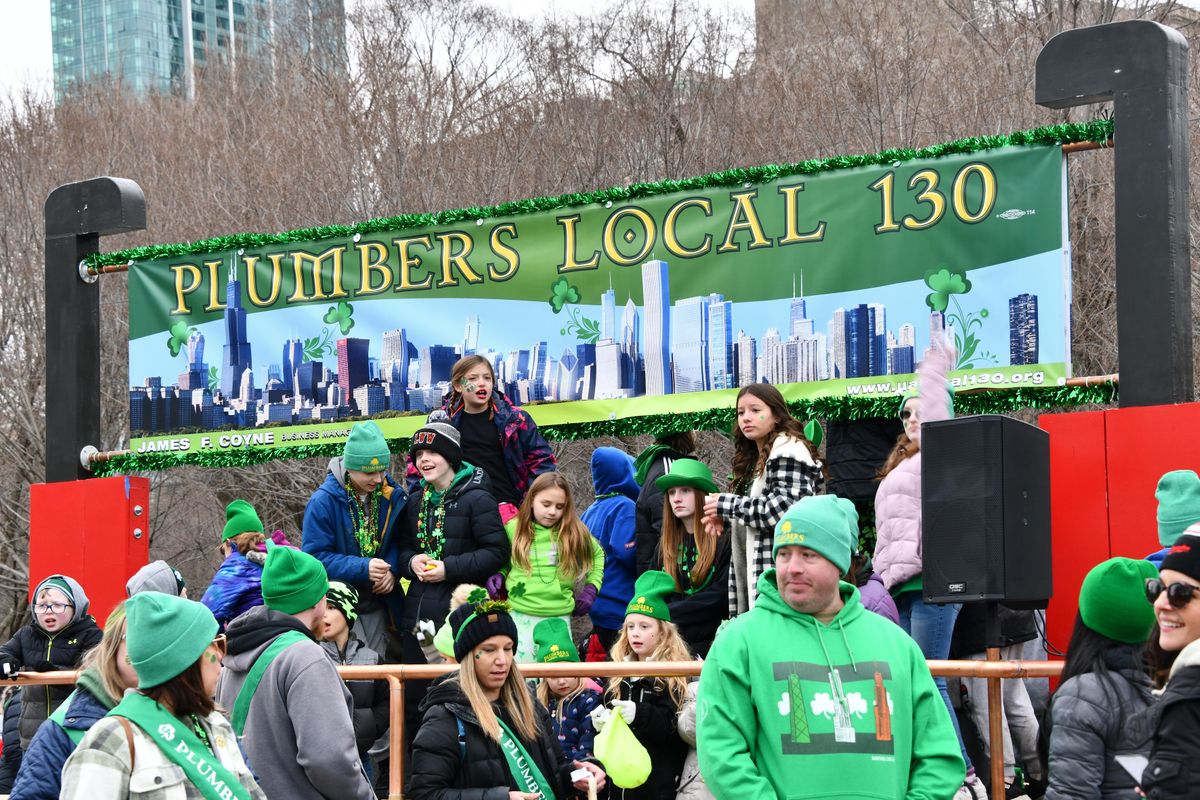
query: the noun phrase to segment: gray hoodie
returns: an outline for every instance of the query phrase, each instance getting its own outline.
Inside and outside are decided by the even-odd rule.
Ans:
[[[267,668],[250,705],[241,741],[249,763],[266,795],[291,800],[375,800],[359,758],[351,719],[352,699],[333,664],[317,642],[310,638],[287,647]],[[217,690],[217,700],[225,709],[232,709],[248,673],[258,656],[280,635],[291,630],[307,632],[296,618],[258,605],[231,622],[227,630],[228,651]]]

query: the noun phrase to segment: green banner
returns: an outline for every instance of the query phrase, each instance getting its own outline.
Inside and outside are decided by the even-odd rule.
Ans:
[[[287,237],[233,237],[222,247],[189,249],[134,261],[130,271],[130,411],[133,453],[198,453],[270,448],[326,448],[343,440],[354,418],[376,417],[389,438],[406,438],[443,399],[452,365],[463,353],[483,354],[493,365],[499,388],[547,427],[731,408],[740,385],[771,381],[793,402],[830,397],[888,397],[905,391],[933,331],[946,328],[959,345],[956,381],[963,388],[1031,388],[1060,386],[1069,374],[1069,277],[1061,146],[1012,146],[816,172],[780,172],[770,179],[727,185],[687,182],[660,184],[653,194],[572,204],[565,197],[549,209],[539,200],[427,224],[308,231]]]

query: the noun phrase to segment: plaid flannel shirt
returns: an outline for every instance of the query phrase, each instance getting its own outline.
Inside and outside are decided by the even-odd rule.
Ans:
[[[153,741],[136,726],[131,724],[134,746],[134,758],[131,770],[128,741],[123,726],[115,717],[105,717],[92,727],[64,764],[60,797],[69,800],[136,797],[140,800],[204,800],[204,795],[185,776],[183,770],[168,758]],[[204,719],[215,754],[226,767],[235,774],[254,800],[267,800],[265,794],[256,783],[245,762],[230,724],[218,711]]]
[[[773,551],[774,526],[786,511],[802,497],[816,494],[823,476],[820,462],[806,460],[787,453],[768,457],[762,478],[763,486],[761,493],[744,496],[728,493],[718,494],[717,511],[724,520],[744,526],[751,545],[751,557],[744,574],[732,569],[729,585],[730,617],[748,609],[738,607],[739,582],[745,581],[743,591],[752,606],[757,593],[756,585],[758,577],[765,571],[773,567]],[[734,554],[733,564],[740,563],[739,554]]]

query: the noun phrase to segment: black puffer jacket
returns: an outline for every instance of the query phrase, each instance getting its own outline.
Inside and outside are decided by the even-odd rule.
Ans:
[[[3,752],[0,756],[0,794],[8,795],[11,791],[22,762],[24,752],[20,742],[18,724],[22,701],[22,691],[19,687],[6,701],[3,708],[3,718],[2,730]]]
[[[34,623],[21,627],[12,638],[0,648],[0,656],[11,656],[21,664],[23,670],[38,672],[75,669],[86,651],[98,644],[103,635],[93,618],[86,613],[52,635]],[[72,691],[72,685],[31,687],[23,693],[20,722],[20,740],[23,750],[28,747],[38,727]]]
[[[671,449],[667,449],[655,457],[648,469],[636,502],[635,542],[636,552],[636,574],[640,575],[652,566],[661,536],[662,520],[664,509],[664,492],[656,486],[656,479],[667,473],[673,461],[683,458],[694,458]]]
[[[517,788],[499,745],[483,731],[456,678],[450,677],[433,684],[422,703],[423,721],[413,743],[409,786],[405,794],[413,800],[508,800],[509,792]],[[565,799],[575,792],[568,782],[574,764],[564,756],[546,709],[534,700],[541,735],[536,742],[521,742],[553,789],[555,797]],[[462,722],[466,742],[460,743],[457,720]],[[502,708],[501,717],[510,728],[515,728]]]
[[[367,752],[378,737],[387,732],[389,725],[389,707],[390,699],[386,680],[350,680],[345,682],[353,700],[352,719],[355,737],[360,757],[365,760]],[[358,639],[350,636],[344,652],[339,652],[335,641],[321,641],[320,645],[335,664],[373,666],[380,663],[380,656]]]
[[[1150,720],[1145,713],[1153,701],[1149,680],[1142,668],[1139,650],[1131,644],[1106,650],[1104,661],[1108,673],[1105,679],[1093,672],[1071,677],[1056,690],[1050,710],[1049,785],[1045,795],[1046,800],[1067,800],[1071,798],[1113,800],[1133,798],[1134,780],[1114,760],[1115,755],[1148,754],[1151,734]]]
[[[681,636],[696,655],[702,658],[707,655],[719,626],[728,616],[728,582],[731,553],[730,536],[726,531],[719,537],[713,565],[704,584],[692,594],[686,594],[692,587],[686,574],[681,576],[684,592],[667,596],[666,600],[672,621],[678,626]],[[662,569],[661,552],[657,551],[651,569]],[[684,545],[695,550],[693,536]]]
[[[1200,783],[1200,640],[1196,640],[1182,650],[1173,665],[1165,690],[1152,714],[1155,725],[1149,763],[1144,773],[1142,787],[1150,800],[1163,800],[1195,796]]]
[[[445,580],[437,583],[422,583],[412,573],[410,561],[423,551],[417,541],[418,519],[425,489],[423,485],[410,496],[405,511],[405,523],[402,528],[399,564],[402,576],[410,580],[400,630],[407,639],[419,619],[432,620],[439,628],[448,615],[451,592],[460,584],[469,583],[483,586],[488,578],[499,571],[509,558],[510,544],[501,522],[497,502],[490,492],[488,478],[482,469],[464,466],[449,489],[444,507],[443,548],[439,559],[445,563]]]
[[[688,749],[686,744],[679,735],[677,726],[679,707],[672,698],[664,681],[657,678],[622,679],[615,696],[612,692],[605,692],[604,699],[607,705],[614,699],[631,700],[636,704],[634,719],[629,727],[650,755],[652,770],[644,785],[633,789],[621,789],[613,785],[610,790],[612,800],[674,800]]]

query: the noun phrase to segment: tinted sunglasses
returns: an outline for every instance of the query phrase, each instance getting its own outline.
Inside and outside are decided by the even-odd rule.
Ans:
[[[901,410],[899,416],[901,420],[907,420],[913,416],[913,411],[908,408]]]
[[[1169,604],[1174,608],[1181,609],[1188,605],[1200,587],[1182,582],[1177,582],[1166,585],[1160,579],[1147,579],[1145,586],[1146,596],[1149,603],[1154,603],[1162,592],[1166,591]]]

